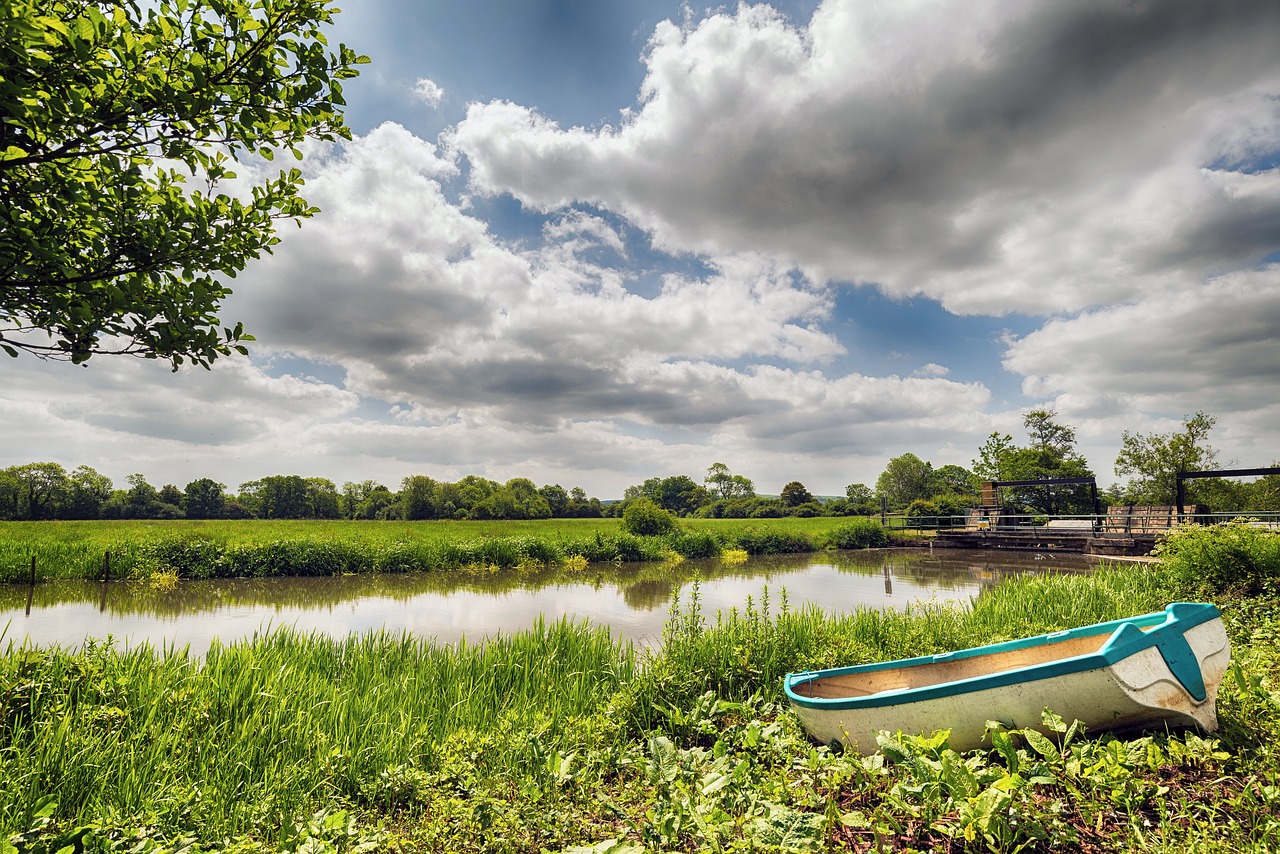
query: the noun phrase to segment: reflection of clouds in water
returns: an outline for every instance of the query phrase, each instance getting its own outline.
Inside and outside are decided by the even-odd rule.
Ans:
[[[335,637],[381,629],[432,638],[449,644],[523,630],[542,617],[550,621],[565,617],[610,627],[615,638],[653,645],[660,640],[677,580],[637,576],[634,566],[527,589],[502,589],[511,579],[496,579],[493,591],[459,577],[459,589],[443,590],[441,577],[396,576],[184,582],[169,597],[136,584],[111,585],[104,608],[99,584],[37,586],[32,615],[24,616],[27,587],[0,590],[0,630],[8,623],[5,641],[76,646],[87,637],[113,638],[127,645],[184,646],[201,655],[215,638],[225,643],[283,626]],[[698,586],[701,611],[710,622],[718,612],[745,611],[748,598],[759,611],[767,588],[771,615],[780,612],[784,592],[791,611],[813,606],[832,615],[862,608],[901,609],[921,600],[966,602],[997,580],[1020,571],[1042,571],[1044,566],[999,555],[999,564],[974,560],[972,554],[939,559],[926,553],[846,553],[755,559],[732,573],[709,563]],[[688,606],[693,582],[678,582],[679,603]]]

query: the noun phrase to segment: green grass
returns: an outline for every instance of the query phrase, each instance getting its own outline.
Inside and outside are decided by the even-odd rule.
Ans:
[[[578,558],[593,562],[663,561],[670,551],[689,558],[712,557],[731,547],[756,555],[814,551],[828,546],[832,534],[856,523],[842,518],[761,520],[682,520],[679,530],[663,537],[637,537],[623,532],[620,520],[565,519],[537,521],[452,522],[244,521],[155,521],[0,523],[0,583],[27,581],[34,556],[37,580],[112,577],[146,578],[159,571],[174,571],[182,578],[337,575],[345,573],[453,570],[468,567],[560,564]]]
[[[1116,567],[1087,575],[1013,579],[980,596],[971,608],[922,606],[903,613],[870,611],[831,617],[789,610],[782,591],[727,613],[703,614],[696,594],[672,610],[662,650],[647,657],[586,626],[557,622],[477,647],[439,648],[414,639],[377,634],[340,640],[282,632],[217,649],[205,659],[102,646],[78,653],[9,647],[0,660],[0,838],[20,850],[171,851],[181,844],[191,851],[507,851],[548,852],[917,850],[984,851],[1268,851],[1280,844],[1280,588],[1270,579],[1249,594],[1216,590],[1232,640],[1234,664],[1219,693],[1220,733],[1211,737],[1162,733],[1127,739],[1081,737],[1064,720],[1057,743],[1020,731],[995,733],[991,748],[958,755],[940,738],[889,738],[876,756],[865,758],[810,744],[781,700],[780,677],[792,670],[918,655],[1150,611],[1189,593],[1176,567]]]

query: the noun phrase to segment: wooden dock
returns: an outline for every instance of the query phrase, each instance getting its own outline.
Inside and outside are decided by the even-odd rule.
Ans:
[[[1025,526],[1014,528],[939,530],[933,542],[935,548],[1035,551],[1050,551],[1105,556],[1137,556],[1149,554],[1156,542],[1157,533],[1114,533],[1075,529]]]

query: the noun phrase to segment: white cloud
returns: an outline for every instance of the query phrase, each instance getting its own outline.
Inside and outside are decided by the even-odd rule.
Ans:
[[[426,78],[420,78],[414,82],[413,90],[415,97],[433,108],[439,107],[445,94],[443,88],[430,79]]]
[[[1228,274],[1200,283],[1171,280],[1165,292],[1134,303],[1113,306],[1054,321],[1011,344],[1004,361],[1005,368],[1024,377],[1023,390],[1030,397],[1055,400],[1061,414],[1111,434],[1110,446],[1117,446],[1121,431],[1167,432],[1183,417],[1202,410],[1220,419],[1213,438],[1227,454],[1250,466],[1268,465],[1279,453],[1274,446],[1275,426],[1280,411],[1280,264],[1261,269]],[[1098,453],[1105,469],[1115,450]]]
[[[640,103],[618,127],[562,129],[533,109],[506,102],[473,105],[451,141],[470,160],[472,186],[485,193],[509,193],[530,206],[549,211],[578,200],[603,206],[650,230],[663,247],[716,255],[751,250],[802,266],[814,278],[877,283],[893,295],[928,294],[956,313],[1066,312],[1156,292],[1171,269],[1200,275],[1256,260],[1274,249],[1280,221],[1280,178],[1232,171],[1242,158],[1273,152],[1280,129],[1280,66],[1274,48],[1280,13],[1275,3],[1115,3],[881,2],[826,0],[802,30],[765,6],[743,6],[684,25],[662,24],[651,38]]]
[[[562,128],[535,108],[499,100],[477,105],[435,145],[390,122],[346,143],[308,147],[306,197],[323,211],[240,275],[223,315],[257,335],[254,358],[172,375],[159,364],[95,359],[86,371],[24,360],[8,367],[0,404],[0,441],[11,463],[51,458],[170,483],[207,475],[230,483],[287,472],[395,484],[409,472],[579,484],[606,498],[652,474],[698,474],[720,459],[770,492],[797,478],[816,492],[838,494],[849,481],[872,482],[889,458],[909,450],[937,464],[968,463],[989,431],[1017,433],[1027,402],[1053,404],[1103,474],[1124,430],[1165,430],[1198,408],[1218,415],[1223,454],[1253,465],[1271,461],[1280,394],[1274,330],[1280,327],[1280,271],[1253,267],[1280,247],[1280,61],[1275,53],[1280,7],[1269,0],[1029,3],[826,0],[803,28],[764,6],[743,6],[655,29],[637,102],[614,127]],[[858,364],[837,281],[876,285],[892,296],[922,294],[959,313],[1045,316],[1041,329],[1005,338],[1004,368],[1023,378],[1023,400],[999,404],[965,361],[901,347],[907,376],[880,376]],[[541,230],[510,241],[457,191],[464,178],[471,193],[511,195],[544,215]],[[444,90],[426,78],[395,85],[438,107]]]

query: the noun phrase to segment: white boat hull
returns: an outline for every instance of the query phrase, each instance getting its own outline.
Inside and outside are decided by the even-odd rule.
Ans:
[[[1209,733],[1217,729],[1216,694],[1230,660],[1229,642],[1219,616],[1179,633],[1197,662],[1205,691],[1199,699],[1177,678],[1159,647],[1144,648],[1115,662],[1064,673],[1057,667],[1032,666],[1007,670],[1027,677],[1001,685],[965,690],[965,682],[983,682],[971,677],[949,683],[958,687],[948,694],[946,682],[931,687],[945,695],[919,698],[920,690],[905,686],[857,696],[843,703],[837,699],[811,700],[803,697],[806,679],[822,679],[818,674],[792,674],[787,684],[793,708],[812,737],[823,743],[838,741],[863,754],[875,753],[879,732],[927,735],[940,730],[950,730],[949,746],[958,750],[981,747],[987,721],[997,721],[1011,728],[1033,728],[1044,732],[1042,713],[1047,708],[1067,721],[1080,720],[1090,732],[1164,727],[1175,728],[1196,727]],[[1068,665],[1101,656],[1087,654],[1066,659]],[[981,666],[982,656],[973,656],[970,667]],[[880,670],[876,675],[883,681],[892,671]],[[967,662],[955,661],[952,669]],[[1052,643],[1040,643],[1048,651]]]

